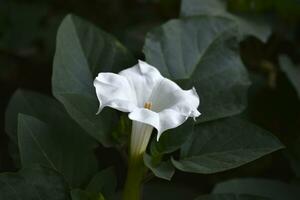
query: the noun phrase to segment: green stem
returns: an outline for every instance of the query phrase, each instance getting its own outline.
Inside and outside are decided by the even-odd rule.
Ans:
[[[144,175],[146,171],[146,169],[143,163],[143,157],[142,155],[140,156],[131,158],[129,161],[128,169],[127,173],[127,177],[123,193],[123,200],[139,200],[141,199],[141,195],[142,183]]]

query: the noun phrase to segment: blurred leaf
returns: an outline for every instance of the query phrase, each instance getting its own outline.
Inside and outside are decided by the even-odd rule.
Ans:
[[[49,169],[36,166],[37,167],[31,168],[25,168],[21,170],[17,173],[4,173],[0,174],[0,199],[3,200],[50,200],[70,200],[68,188],[63,179],[58,173],[54,171]]]
[[[93,177],[91,181],[88,185],[86,189],[87,192],[94,193],[102,193],[105,198],[108,199],[108,197],[111,197],[116,191],[117,183],[117,179],[114,172],[113,168],[108,168],[99,172]]]
[[[260,179],[249,178],[245,179],[239,179],[231,180],[221,183],[218,184],[214,189],[213,193],[219,194],[222,193],[232,193],[241,194],[258,195],[260,196],[269,198],[273,200],[299,200],[300,198],[300,187],[287,184],[279,181],[274,180]]]
[[[284,17],[287,18],[296,19],[294,20],[299,20],[300,14],[300,4],[299,0],[284,0],[286,1],[278,0],[268,0],[270,1],[272,6],[275,7],[276,11]],[[255,0],[257,1],[259,0]]]
[[[237,194],[213,194],[209,195],[201,196],[195,199],[196,200],[269,200],[268,198],[251,195]]]
[[[198,16],[203,15],[212,16],[216,16],[223,17],[234,20],[238,26],[238,30],[242,36],[247,36],[251,35],[255,36],[261,40],[266,42],[271,34],[271,29],[270,24],[266,23],[261,19],[253,16],[249,19],[240,17],[236,15],[229,13],[226,9],[226,2],[223,0],[182,0],[181,9],[181,17]]]
[[[126,145],[128,141],[129,136],[130,138],[131,128],[131,121],[128,117],[128,113],[121,113],[120,116],[118,123],[115,126],[112,132],[112,136],[115,142],[119,144],[119,146],[126,146]]]
[[[94,77],[100,72],[108,71],[117,72],[122,68],[130,66],[134,62],[131,55],[115,38],[99,29],[93,25],[73,15],[68,15],[63,21],[58,30],[56,51],[54,61],[52,84],[54,96],[63,104],[70,115],[77,122],[91,135],[104,145],[112,145],[111,136],[111,132],[114,125],[114,117],[115,112],[106,110],[99,115],[94,114],[98,111],[98,102],[93,84]]]
[[[230,10],[241,12],[251,12],[255,14],[259,13],[257,12],[264,13],[270,13],[270,11],[274,12],[281,17],[292,19],[295,18],[295,19],[299,19],[300,4],[299,0],[264,0],[263,1],[259,0],[228,0],[228,3],[227,8],[228,6]]]
[[[258,12],[267,11],[267,10],[272,8],[273,5],[274,7],[274,2],[277,0],[263,0],[265,1],[257,0],[228,0],[227,3],[227,7],[229,10],[245,12],[253,11]]]
[[[198,125],[194,128],[194,135],[185,144],[182,148],[180,158],[178,161],[174,159],[172,160],[175,167],[182,171],[206,174],[209,174],[223,171],[238,167],[282,148],[283,146],[278,139],[268,132],[248,122],[233,117],[212,122]]]
[[[290,59],[286,56],[280,56],[279,59],[280,67],[281,69],[286,75],[295,89],[299,98],[300,98],[300,68],[299,66],[295,66]]]
[[[153,137],[150,148],[150,155],[146,154],[145,153],[144,160],[145,165],[158,177],[168,180],[170,180],[175,173],[175,169],[171,162],[169,156],[167,159],[163,160],[164,155],[171,153],[179,149],[188,138],[192,135],[194,122],[193,119],[188,119],[184,124],[174,129],[167,130],[160,138],[158,142],[155,137]]]
[[[71,194],[72,200],[105,200],[105,199],[102,195],[101,193],[91,193],[83,190],[77,189],[75,189],[71,191]]]
[[[151,155],[156,156],[162,156],[160,155],[171,153],[179,149],[188,138],[192,135],[193,131],[194,123],[193,119],[188,119],[187,121],[178,127],[177,128],[168,130],[162,134],[158,142],[154,136],[151,143]]]
[[[144,162],[147,167],[152,171],[155,176],[163,179],[170,180],[172,180],[171,179],[175,172],[175,168],[174,167],[169,159],[166,161],[156,160],[155,161],[156,157],[151,157],[150,155],[146,154],[144,154]]]
[[[247,89],[249,86],[249,81],[247,72],[241,61],[238,51],[238,42],[235,37],[236,29],[236,24],[231,20],[218,17],[201,17],[177,20],[172,20],[148,33],[144,48],[147,62],[158,68],[163,75],[169,78],[181,81],[184,85],[184,88],[190,88],[194,86],[199,94],[201,103],[199,109],[202,114],[198,119],[198,122],[208,121],[233,115],[241,112],[246,107],[247,95]]]
[[[31,44],[35,40],[40,37],[39,33],[41,28],[41,23],[43,19],[47,14],[48,8],[46,4],[42,3],[35,3],[31,4],[12,1],[10,1],[6,4],[1,2],[1,7],[3,3],[6,9],[7,19],[9,22],[0,40],[0,48],[11,49],[16,49],[23,48]],[[5,17],[0,15],[1,19]]]
[[[0,39],[2,36],[4,34],[7,27],[8,19],[8,3],[6,2],[1,2],[0,11]],[[1,42],[1,39],[0,40]]]

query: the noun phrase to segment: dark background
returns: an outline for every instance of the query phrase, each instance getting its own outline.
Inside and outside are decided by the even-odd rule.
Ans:
[[[9,142],[5,132],[4,122],[5,110],[10,97],[17,88],[28,89],[51,95],[51,79],[52,63],[55,47],[55,37],[58,26],[64,16],[71,12],[92,22],[104,30],[114,35],[126,46],[132,51],[137,58],[143,58],[142,47],[146,31],[170,19],[178,17],[180,5],[180,0],[46,0],[0,0],[0,172],[7,171],[14,171],[15,167],[9,155],[8,146]],[[300,63],[300,0],[228,0],[228,10],[241,14],[253,14],[267,19],[273,28],[272,35],[265,44],[253,37],[249,37],[240,44],[241,55],[244,63],[249,70],[253,83],[249,92],[249,107],[245,113],[250,116],[251,121],[272,132],[287,146],[287,150],[276,153],[265,157],[245,166],[228,172],[210,176],[176,173],[175,181],[192,185],[194,180],[201,178],[205,180],[202,187],[204,191],[209,191],[215,182],[229,177],[256,176],[282,180],[291,180],[294,174],[285,155],[286,152],[293,152],[294,142],[300,135],[300,102],[293,87],[278,65],[278,56],[285,53],[296,63]],[[108,155],[115,155],[115,152],[109,152]],[[98,151],[104,155],[103,150]]]

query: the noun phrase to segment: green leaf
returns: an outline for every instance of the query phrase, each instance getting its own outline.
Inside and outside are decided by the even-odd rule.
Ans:
[[[86,138],[82,140],[85,141],[82,145],[90,144],[92,140],[88,136],[68,115],[63,107],[59,102],[54,99],[44,95],[24,90],[17,90],[11,98],[6,110],[5,117],[5,130],[9,137],[11,142],[11,148],[10,150],[16,164],[19,166],[19,162],[18,137],[17,131],[18,123],[18,114],[20,113],[32,116],[43,121],[43,122],[59,127],[61,132],[66,131],[73,131],[72,129],[76,130],[77,133],[81,132],[82,136],[75,137],[74,140],[81,140],[81,138]],[[61,124],[60,128],[58,124]]]
[[[230,13],[226,10],[226,2],[223,0],[182,0],[181,6],[181,10],[180,12],[182,17],[187,17],[204,15],[209,16],[216,16],[223,17],[234,20],[238,26],[238,30],[242,36],[247,36],[251,35],[255,36],[261,40],[266,42],[271,34],[271,25],[267,23],[263,19],[253,16],[247,18],[238,16]]]
[[[51,154],[50,158],[54,164],[55,168],[59,170],[66,178],[72,186],[78,186],[86,183],[97,170],[97,166],[98,166],[96,158],[93,154],[93,149],[96,147],[97,143],[69,117],[62,105],[54,99],[37,93],[22,90],[18,90],[12,97],[9,103],[6,111],[5,124],[6,131],[13,143],[14,157],[19,161],[19,148],[22,159],[22,165],[30,165],[33,163],[42,163],[53,168],[49,161],[45,162],[45,155],[39,150],[35,151],[38,146],[36,142],[42,142],[47,152]],[[23,124],[18,123],[18,115],[25,117],[21,119]],[[40,141],[36,141],[32,136],[36,136]],[[24,126],[26,127],[19,127],[18,131],[17,126]],[[77,174],[75,177],[72,173],[73,172]],[[18,137],[23,139],[19,141]]]
[[[170,180],[172,180],[171,179],[175,172],[175,169],[170,160],[164,161],[159,160],[157,161],[156,162],[155,157],[151,157],[150,155],[146,154],[144,154],[144,162],[147,167],[152,171],[155,176],[163,179]]]
[[[243,194],[256,195],[272,199],[273,200],[296,200],[300,199],[300,187],[298,186],[286,184],[286,183],[274,180],[260,179],[249,178],[245,179],[237,179],[226,181],[222,183],[219,183],[214,189],[213,193],[219,194],[224,193],[230,193]]]
[[[201,196],[195,199],[196,200],[268,200],[270,199],[258,196],[251,195],[239,194],[213,194],[211,195],[207,195]]]
[[[29,91],[23,90],[17,90],[12,96],[7,107],[5,115],[5,130],[8,135],[12,141],[16,144],[18,144],[17,128],[18,124],[18,114],[21,113],[30,115],[42,120],[46,122],[50,122],[57,118],[68,118],[65,112],[63,107],[56,101],[44,95]]]
[[[202,114],[198,119],[198,122],[207,121],[234,115],[245,109],[247,101],[247,89],[249,85],[248,73],[241,61],[238,51],[238,43],[236,35],[237,25],[231,20],[219,17],[207,17],[203,16],[201,17],[187,18],[179,20],[172,20],[148,33],[144,48],[147,62],[158,68],[163,75],[171,79],[175,79],[184,83],[184,88],[190,88],[194,86],[199,94],[201,103],[199,109]]]
[[[86,189],[87,192],[94,193],[102,193],[105,198],[107,198],[113,196],[113,194],[115,194],[117,186],[117,179],[115,175],[114,170],[113,168],[107,168],[97,173],[92,179],[88,185]]]
[[[105,199],[101,193],[92,193],[82,190],[79,189],[75,189],[71,191],[71,194],[72,200],[105,200]]]
[[[206,174],[209,174],[223,171],[238,167],[284,147],[278,140],[278,139],[268,132],[248,122],[233,117],[199,125],[194,128],[194,134],[184,145],[181,150],[180,158],[178,161],[174,159],[172,160],[175,167],[182,171]]]
[[[290,59],[286,56],[280,56],[279,59],[280,67],[281,69],[286,75],[295,89],[299,98],[300,98],[300,68],[299,66],[295,66]]]
[[[188,119],[187,121],[178,127],[177,128],[168,130],[162,134],[158,142],[155,137],[154,139],[153,137],[151,144],[151,155],[156,156],[161,156],[165,154],[171,153],[179,149],[188,138],[192,135],[194,126],[194,122],[193,119]]]
[[[169,154],[179,149],[190,136],[192,136],[194,123],[193,119],[189,119],[183,124],[175,129],[171,129],[162,134],[158,142],[155,137],[152,140],[150,148],[151,152],[151,155],[145,154],[144,157],[144,162],[147,167],[153,172],[155,176],[168,180],[170,180],[175,173],[175,169],[171,162],[169,157],[163,160],[163,157],[166,157],[165,154]]]
[[[36,166],[32,168],[25,168],[17,173],[4,173],[0,174],[0,199],[7,200],[66,200],[70,200],[68,188],[63,179],[58,173],[50,169]]]
[[[98,73],[107,71],[112,72],[118,72],[123,68],[131,66],[134,62],[132,55],[112,36],[97,28],[93,25],[73,15],[68,15],[63,21],[59,28],[57,36],[57,43],[54,61],[52,81],[52,87],[54,96],[63,104],[72,118],[77,122],[90,134],[104,145],[108,146],[112,144],[111,135],[111,131],[114,126],[114,122],[115,112],[104,110],[101,114],[96,116],[99,104],[93,84],[93,80]]]
[[[66,120],[54,123],[46,123],[34,117],[27,115],[19,114],[18,125],[18,139],[22,166],[29,166],[33,164],[40,164],[53,169],[61,173],[72,187],[79,187],[85,184],[97,170],[98,164],[95,156],[93,150],[95,148],[96,144],[83,130],[74,123],[71,123]],[[59,116],[51,116],[55,118]]]

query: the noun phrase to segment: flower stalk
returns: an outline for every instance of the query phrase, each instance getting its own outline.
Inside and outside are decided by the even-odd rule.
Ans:
[[[132,157],[129,161],[128,167],[127,176],[123,193],[123,200],[140,200],[141,198],[142,183],[144,176],[144,175],[146,172],[146,168],[144,165],[143,160],[143,156],[141,155],[138,157]]]
[[[123,196],[124,200],[139,200],[141,197],[142,182],[147,169],[144,165],[143,160],[143,156],[149,142],[153,128],[152,126],[140,122],[134,121],[132,123],[132,130],[130,142],[129,160],[128,167],[127,177],[125,185],[124,192]],[[145,103],[144,108],[151,110],[153,104],[149,103]]]

